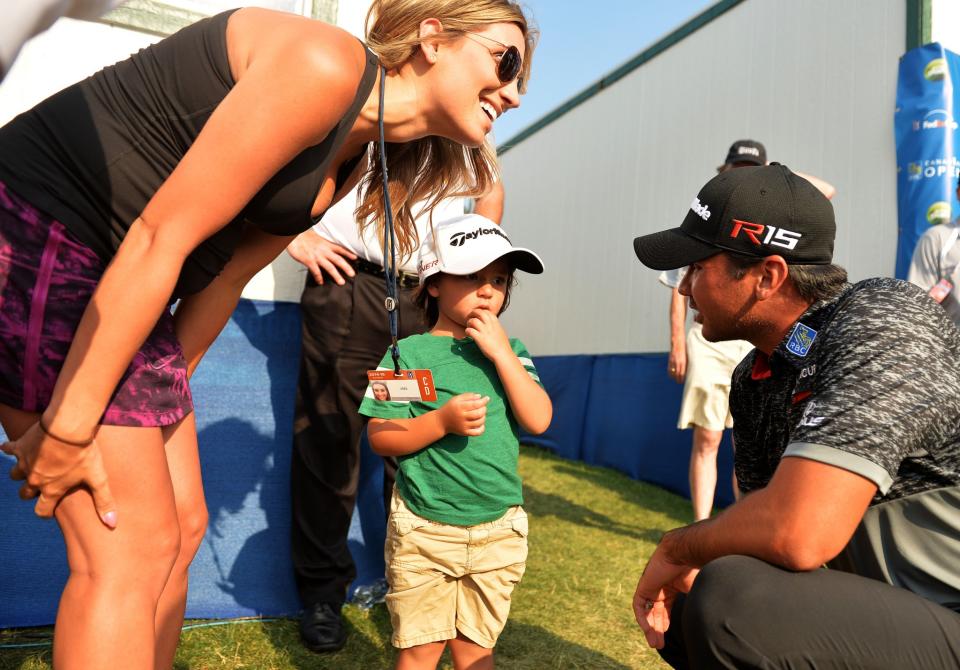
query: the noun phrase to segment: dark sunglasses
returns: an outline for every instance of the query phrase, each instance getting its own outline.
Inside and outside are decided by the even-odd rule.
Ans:
[[[504,47],[505,51],[500,54],[490,54],[498,58],[497,71],[499,80],[504,84],[508,84],[518,78],[523,64],[519,49],[516,46],[508,45],[497,40],[478,33],[464,32],[465,36],[472,39],[477,38],[481,38],[493,42],[498,45]]]

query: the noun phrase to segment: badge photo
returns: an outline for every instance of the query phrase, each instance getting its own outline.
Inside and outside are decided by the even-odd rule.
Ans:
[[[426,369],[417,370],[400,370],[398,374],[392,370],[371,370],[367,372],[370,390],[375,400],[382,401],[400,402],[421,401],[428,402],[437,400],[437,396],[433,381],[432,372]]]

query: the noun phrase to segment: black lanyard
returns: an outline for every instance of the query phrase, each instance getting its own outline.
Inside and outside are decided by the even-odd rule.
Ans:
[[[382,64],[380,68],[379,107],[378,118],[380,159],[383,182],[383,194],[385,221],[383,236],[383,260],[386,289],[385,307],[387,311],[391,338],[391,354],[394,364],[395,375],[400,375],[398,332],[399,305],[398,300],[396,261],[396,237],[393,222],[392,208],[389,193],[389,189],[384,132],[384,115],[385,81],[386,71]]]

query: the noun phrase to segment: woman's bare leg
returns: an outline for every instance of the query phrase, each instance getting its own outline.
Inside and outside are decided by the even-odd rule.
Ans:
[[[693,429],[693,446],[689,466],[689,478],[694,521],[699,521],[709,518],[713,507],[717,477],[717,457],[722,436],[722,431],[714,431],[695,425]]]
[[[162,429],[165,443],[166,457],[173,487],[180,534],[180,550],[158,604],[155,627],[156,635],[155,670],[168,670],[172,667],[183,621],[187,594],[189,566],[201,542],[207,527],[207,514],[201,477],[195,421],[195,417],[192,413],[176,424]]]
[[[97,515],[90,494],[81,488],[65,495],[54,513],[65,538],[70,575],[60,601],[54,636],[54,666],[59,670],[92,670],[122,668],[126,670],[154,670],[155,618],[158,601],[179,552],[180,538],[176,508],[160,429],[101,426],[96,436],[117,505],[118,525],[114,531],[104,526]],[[13,440],[35,421],[38,416],[0,405],[0,422]]]

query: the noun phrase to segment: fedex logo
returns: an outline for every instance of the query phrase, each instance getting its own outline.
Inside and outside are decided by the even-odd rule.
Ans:
[[[800,233],[772,226],[733,219],[733,227],[730,234],[730,238],[738,238],[742,232],[755,246],[768,245],[773,245],[793,250],[802,236]]]

